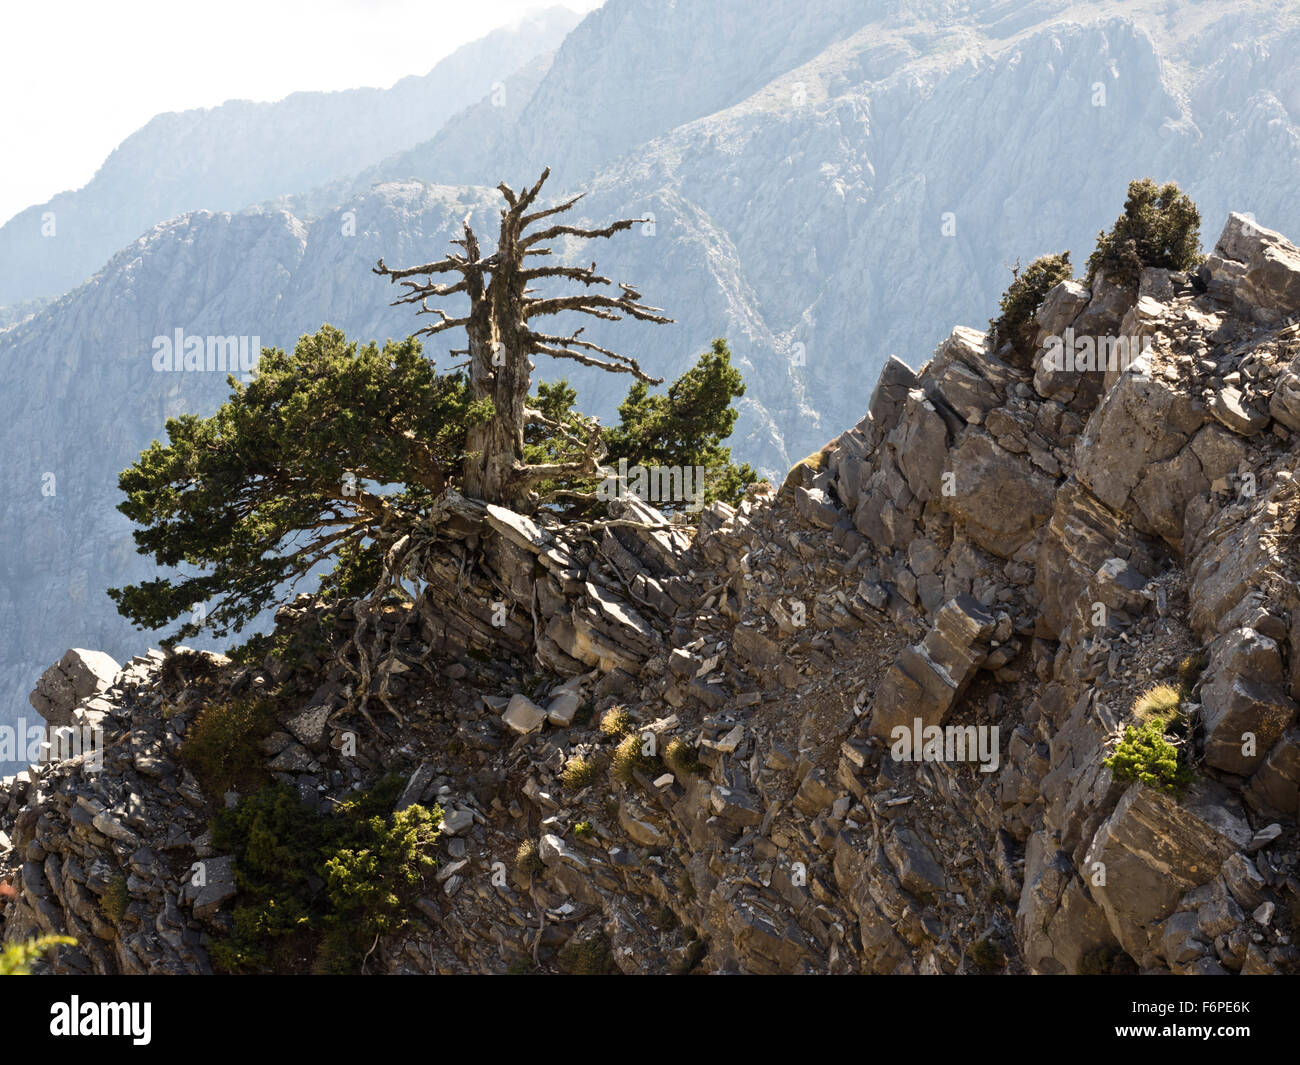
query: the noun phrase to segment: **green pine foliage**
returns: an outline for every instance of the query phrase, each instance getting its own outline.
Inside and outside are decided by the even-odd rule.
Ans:
[[[1178,747],[1171,742],[1166,734],[1167,722],[1165,718],[1156,716],[1126,728],[1124,738],[1115,751],[1103,764],[1112,771],[1114,779],[1121,782],[1137,781],[1149,787],[1175,796],[1180,795],[1193,778],[1193,772],[1184,760]]]
[[[206,623],[216,636],[239,630],[277,598],[277,590],[332,557],[342,559],[335,586],[355,590],[374,574],[385,520],[416,510],[443,489],[462,461],[467,426],[491,412],[471,399],[461,374],[438,375],[415,339],[360,346],[329,325],[300,340],[291,356],[278,349],[264,349],[253,382],[246,384],[229,377],[231,396],[210,419],[189,414],[166,421],[168,443],[154,442],[118,479],[126,500],[117,508],[140,527],[134,535],[139,553],[151,555],[160,567],[185,567],[183,577],[155,579],[109,592],[121,613],[143,628],[162,628],[200,604],[216,603],[206,610]],[[203,625],[192,619],[178,629],[178,640],[196,634]]]
[[[398,930],[426,872],[436,863],[428,852],[439,836],[442,810],[414,805],[400,812],[390,812],[403,784],[401,776],[391,775],[371,790],[323,814],[302,802],[292,787],[274,783],[217,815],[212,824],[213,846],[234,855],[239,894],[230,934],[213,944],[212,957],[219,967],[231,972],[285,972],[356,973],[376,937]]]
[[[1034,316],[1047,293],[1058,284],[1073,277],[1069,250],[1058,254],[1038,257],[1021,273],[1018,262],[1012,270],[1013,281],[999,300],[1000,317],[990,322],[991,329],[999,344],[1010,340],[1016,352],[1022,356],[1032,351],[1036,330]]]
[[[460,482],[469,429],[491,418],[491,401],[473,401],[462,373],[438,374],[416,340],[360,345],[329,325],[300,339],[292,354],[264,349],[254,380],[246,384],[230,377],[230,397],[209,419],[186,414],[166,422],[167,443],[155,441],[118,479],[126,498],[117,508],[135,523],[137,550],[174,573],[108,591],[120,613],[145,630],[182,621],[166,645],[207,630],[217,636],[239,631],[308,575],[320,575],[323,595],[344,598],[366,595],[379,584],[383,552],[414,525],[441,491]],[[605,429],[572,408],[577,394],[565,381],[539,384],[531,402],[553,425],[532,425],[524,438],[529,461],[564,462],[593,431],[601,433],[609,454],[645,465],[702,466],[710,470],[705,499],[738,502],[755,471],[733,464],[723,443],[738,417],[729,404],[745,390],[721,339],[661,396],[636,384],[620,409],[620,425]],[[540,485],[541,492],[591,492],[599,481],[588,479]]]
[[[1173,181],[1160,186],[1148,178],[1130,182],[1124,209],[1109,233],[1100,232],[1097,245],[1087,264],[1087,282],[1090,287],[1100,273],[1111,282],[1137,288],[1142,267],[1160,267],[1172,270],[1191,270],[1203,260],[1200,250],[1200,214],[1195,204]]]
[[[700,466],[710,471],[703,502],[719,501],[738,506],[746,487],[759,478],[749,464],[733,465],[730,449],[721,443],[731,435],[739,413],[731,407],[732,400],[744,396],[745,388],[740,372],[731,365],[731,354],[726,341],[718,337],[690,370],[673,382],[664,394],[651,394],[644,382],[635,382],[619,409],[620,423],[606,432],[605,441],[610,459],[627,458],[630,465],[675,467]]]
[[[659,467],[703,467],[707,472],[702,500],[705,504],[717,500],[738,506],[746,486],[759,478],[750,465],[732,463],[730,448],[722,444],[732,433],[738,413],[730,404],[746,392],[741,375],[731,364],[731,353],[724,339],[716,339],[695,365],[660,393],[651,393],[645,382],[635,381],[619,409],[619,423],[601,431],[607,468],[615,468],[621,458],[630,466]],[[578,452],[575,441],[583,441],[593,422],[573,409],[576,393],[566,380],[540,384],[528,404],[562,426],[571,438],[541,425],[530,428],[525,437],[525,459],[531,463],[570,462]],[[544,499],[574,502],[574,495],[590,495],[598,485],[598,479],[572,480],[539,483],[537,490]],[[655,502],[656,507],[669,512],[684,509],[684,502]],[[579,510],[593,510],[594,502],[579,503]]]

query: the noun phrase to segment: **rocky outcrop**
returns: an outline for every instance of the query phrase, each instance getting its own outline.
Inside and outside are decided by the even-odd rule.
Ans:
[[[1253,247],[1234,218],[1200,276],[1145,271],[1137,293],[1062,284],[1044,302],[1043,329],[1139,328],[1151,341],[1143,358],[1121,368],[1076,370],[1074,383],[1005,361],[970,330],[954,331],[920,372],[889,362],[859,423],[792,470],[781,489],[759,484],[737,509],[714,503],[691,528],[627,498],[599,522],[560,524],[445,493],[409,544],[410,596],[332,604],[305,597],[279,612],[283,632],[319,632],[308,654],[242,666],[214,658],[208,681],[155,652],[94,683],[72,715],[95,703],[107,744],[99,773],[74,758],[38,766],[4,783],[0,864],[16,891],[4,911],[4,938],[69,929],[81,946],[60,956],[61,971],[207,971],[209,945],[228,928],[239,879],[203,832],[213,806],[238,797],[203,795],[178,756],[203,707],[250,692],[274,693],[278,726],[265,741],[263,770],[323,805],[395,768],[407,775],[399,806],[437,802],[445,812],[438,858],[406,927],[376,943],[368,972],[501,972],[526,963],[557,972],[598,964],[625,972],[879,973],[1070,972],[1284,973],[1300,966],[1291,915],[1299,911],[1300,643],[1294,435],[1263,400],[1289,371],[1300,315],[1277,272],[1293,251],[1264,232]],[[1179,743],[1192,783],[1165,788],[1119,778],[1104,764],[1138,716],[1136,699],[1160,682],[1179,689]],[[1267,423],[1217,417],[1213,398],[1229,387]],[[61,662],[42,691],[51,700],[76,667]],[[1267,263],[1267,289],[1229,263]],[[201,888],[185,878],[196,861],[209,871]]]
[[[0,514],[0,612],[24,619],[0,649],[0,722],[22,714],[35,678],[73,642],[129,658],[141,639],[102,592],[150,577],[120,513],[116,478],[181,410],[208,414],[225,394],[224,374],[153,374],[149,362],[154,337],[251,335],[285,349],[327,320],[358,341],[404,336],[417,327],[408,307],[389,308],[389,285],[369,273],[376,260],[423,262],[442,253],[468,214],[479,233],[493,231],[501,179],[517,185],[552,167],[556,198],[583,191],[587,221],[654,216],[597,253],[609,277],[630,277],[680,324],[647,336],[618,334],[626,324],[595,322],[584,338],[617,351],[638,348],[655,374],[671,380],[693,364],[706,338],[728,336],[748,386],[735,432],[736,456],[775,477],[862,416],[872,383],[893,352],[914,366],[947,337],[953,320],[982,323],[1009,281],[1006,266],[1030,250],[1084,249],[1115,216],[1128,177],[1175,174],[1211,220],[1244,203],[1273,228],[1300,233],[1292,177],[1300,168],[1291,55],[1296,44],[1287,6],[1268,0],[1178,0],[1173,17],[1160,5],[1033,4],[1015,18],[986,21],[972,5],[825,2],[795,15],[786,0],[713,0],[709,3],[610,0],[586,16],[549,63],[533,63],[524,79],[506,77],[519,42],[551,46],[537,27],[458,58],[431,81],[408,79],[385,91],[295,95],[277,104],[244,104],[160,117],[121,146],[89,187],[18,215],[0,234],[0,304],[37,290],[64,298],[1,314],[0,351],[10,393],[28,400],[0,423],[0,447],[21,505]],[[959,337],[939,383],[949,403],[934,414],[982,424],[992,367]],[[583,409],[609,421],[626,390],[621,378],[570,366]],[[1103,379],[1063,377],[1051,395],[1073,416],[1092,407]],[[906,537],[900,502],[862,484],[881,536]],[[1077,328],[1111,333],[1122,292],[1087,291],[1094,308]],[[1059,334],[1083,310],[1077,290],[1041,321]],[[983,494],[951,501],[974,524],[999,516]],[[909,427],[930,462],[937,421],[917,414]],[[1087,98],[1101,70],[1123,71],[1101,108]],[[930,470],[907,470],[923,494],[943,489]],[[1027,438],[1049,478],[1061,458]],[[1074,160],[1067,194],[1051,160]],[[44,211],[56,213],[56,235],[41,234]],[[1019,434],[990,434],[1003,451]],[[50,596],[46,573],[67,574]],[[1015,115],[1015,137],[994,128]]]

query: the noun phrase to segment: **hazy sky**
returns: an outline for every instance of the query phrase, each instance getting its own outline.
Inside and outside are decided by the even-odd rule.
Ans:
[[[213,4],[182,0],[61,0],[57,3],[6,0],[3,13],[3,54],[0,69],[0,224],[24,208],[85,184],[113,148],[157,113],[214,106],[229,99],[276,100],[298,90],[334,90],[364,86],[386,87],[405,75],[426,73],[446,54],[531,10],[555,5],[586,13],[603,0],[224,0]]]

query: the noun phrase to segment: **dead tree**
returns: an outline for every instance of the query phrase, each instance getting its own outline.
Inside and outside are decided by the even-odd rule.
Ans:
[[[554,223],[530,230],[538,223],[568,211],[582,198],[578,195],[554,207],[529,213],[550,173],[547,168],[534,186],[519,194],[503,183],[497,187],[505,199],[495,252],[483,257],[477,238],[466,220],[461,238],[451,242],[460,248],[439,261],[405,269],[388,269],[381,258],[375,272],[408,289],[393,305],[412,304],[438,320],[417,332],[429,336],[464,327],[468,345],[451,353],[467,355],[472,398],[492,401],[492,418],[469,429],[463,487],[465,495],[523,511],[537,500],[531,486],[542,480],[596,474],[604,455],[598,426],[591,422],[582,440],[527,405],[535,353],[617,373],[627,373],[652,385],[662,382],[643,371],[636,360],[582,339],[582,327],[567,335],[544,332],[533,323],[567,311],[616,322],[625,316],[656,323],[671,322],[655,308],[642,304],[640,292],[620,282],[617,294],[590,290],[614,284],[591,266],[565,266],[545,259],[554,253],[545,243],[562,237],[607,238],[642,221],[624,218],[597,230]],[[579,457],[562,463],[530,464],[524,461],[524,429],[529,424],[541,424],[567,438]],[[561,278],[581,285],[584,291],[562,296],[538,296],[535,283]],[[428,301],[464,293],[470,306],[464,317],[451,317]],[[451,284],[434,280],[442,274],[460,275]],[[530,266],[531,258],[544,261]]]

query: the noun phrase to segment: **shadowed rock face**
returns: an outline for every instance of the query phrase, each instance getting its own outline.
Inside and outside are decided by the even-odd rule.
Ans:
[[[100,771],[73,757],[0,784],[0,874],[12,875],[15,897],[0,913],[5,941],[66,930],[79,940],[55,965],[63,972],[209,972],[202,934],[221,935],[240,896],[230,855],[214,854],[203,831],[213,803],[185,764],[185,739],[206,707],[264,692],[279,723],[251,759],[323,809],[394,768],[408,777],[397,807],[438,802],[445,814],[438,868],[420,884],[406,928],[377,942],[367,964],[376,972],[499,972],[534,955],[544,971],[812,973],[1109,972],[1268,974],[1296,972],[1300,954],[1281,915],[1298,907],[1297,783],[1300,773],[1296,440],[1286,426],[1209,425],[1205,398],[1228,384],[1257,409],[1300,345],[1300,301],[1255,312],[1264,294],[1233,266],[1261,256],[1234,217],[1199,278],[1148,270],[1120,320],[1142,303],[1150,357],[1064,390],[1039,372],[1046,350],[1014,369],[963,330],[917,372],[889,363],[860,422],[793,469],[780,490],[757,485],[738,509],[714,503],[689,530],[634,499],[611,503],[611,526],[567,526],[445,493],[432,510],[412,601],[321,603],[306,595],[278,611],[281,632],[307,647],[245,667],[199,653],[136,656],[122,669],[76,650],[47,673],[34,700],[56,699],[76,723],[93,713],[108,741]],[[1183,787],[1164,769],[1134,781],[1105,765],[1157,683],[1176,689],[1164,726],[1192,778]],[[1063,329],[1089,314],[1096,296],[1068,281],[1045,302]],[[996,500],[1021,511],[1027,481],[1047,499],[1028,522],[996,515]],[[1178,482],[1163,494],[1141,490],[1153,454]],[[126,912],[110,922],[98,900],[126,884]],[[195,860],[213,864],[205,887],[180,887]],[[1274,261],[1290,261],[1292,246],[1259,233]]]

